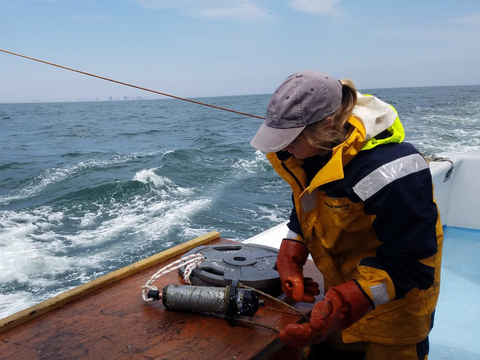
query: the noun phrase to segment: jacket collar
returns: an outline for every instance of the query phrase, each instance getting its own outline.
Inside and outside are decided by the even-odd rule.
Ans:
[[[331,160],[320,170],[310,183],[309,188],[310,193],[316,188],[324,184],[344,178],[344,173],[343,169],[358,153],[361,149],[366,135],[366,130],[362,123],[358,119],[353,116],[351,116],[348,121],[351,125],[350,130],[345,141],[333,148]]]

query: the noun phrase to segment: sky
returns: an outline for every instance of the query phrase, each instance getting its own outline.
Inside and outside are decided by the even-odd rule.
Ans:
[[[0,49],[6,50],[119,81],[177,96],[188,98],[272,93],[287,76],[302,70],[317,70],[326,72],[338,79],[350,78],[359,89],[480,84],[480,0],[425,0],[379,1],[365,0],[41,0],[0,0]],[[0,52],[0,102],[69,101],[132,97],[159,97],[152,94]]]

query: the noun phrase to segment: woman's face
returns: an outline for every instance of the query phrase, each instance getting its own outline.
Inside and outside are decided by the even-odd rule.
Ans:
[[[332,147],[332,143],[328,142],[320,143],[319,146],[321,147],[313,147],[303,136],[302,138],[301,133],[293,142],[283,149],[283,151],[287,151],[291,154],[296,158],[301,160],[318,155],[324,156],[329,152]],[[328,117],[321,121],[322,131],[328,131],[332,129],[334,125],[334,121],[333,117]]]
[[[318,155],[322,155],[328,152],[328,150],[316,148],[309,144],[307,141],[297,137],[293,142],[283,149],[283,151],[287,151],[291,154],[296,158],[302,160],[314,156]]]

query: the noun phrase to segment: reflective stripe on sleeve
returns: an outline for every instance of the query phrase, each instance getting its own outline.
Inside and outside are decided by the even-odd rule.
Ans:
[[[372,196],[386,186],[396,180],[428,168],[428,165],[424,158],[419,154],[413,154],[395,160],[383,165],[372,172],[356,184],[353,188],[354,192],[359,196],[362,201],[364,201]]]

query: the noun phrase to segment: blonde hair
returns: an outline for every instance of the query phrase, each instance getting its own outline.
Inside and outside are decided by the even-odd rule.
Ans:
[[[331,150],[331,147],[326,149],[325,144],[338,144],[344,141],[346,136],[347,131],[346,124],[352,113],[357,101],[357,92],[355,86],[351,80],[347,79],[342,79],[342,101],[338,110],[326,118],[306,126],[306,127],[296,139],[306,141],[314,147]],[[323,120],[330,119],[333,119],[333,127],[330,129],[331,122]]]

